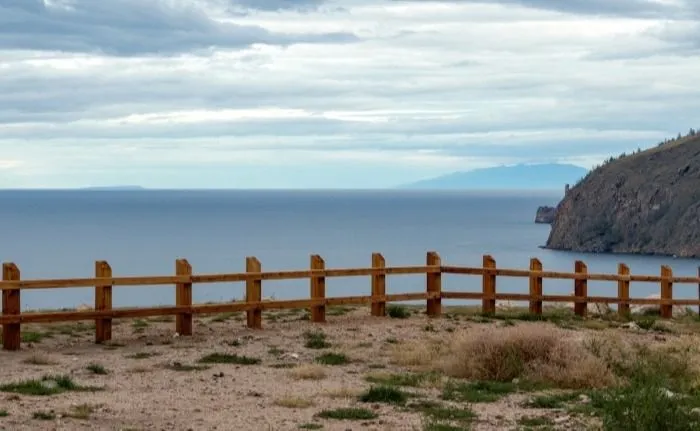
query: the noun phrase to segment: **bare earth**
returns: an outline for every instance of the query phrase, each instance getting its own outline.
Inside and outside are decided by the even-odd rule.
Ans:
[[[176,336],[172,318],[156,318],[144,321],[114,321],[113,342],[107,345],[93,344],[94,326],[90,323],[22,327],[25,337],[42,339],[24,344],[20,352],[0,352],[2,367],[0,385],[51,375],[70,375],[77,385],[103,388],[98,391],[69,391],[47,396],[26,395],[7,392],[0,393],[1,430],[290,430],[307,429],[340,430],[422,430],[426,422],[420,411],[384,403],[362,403],[357,396],[370,387],[367,376],[378,373],[408,373],[407,369],[396,364],[397,349],[434,340],[446,343],[462,331],[477,331],[489,326],[502,325],[502,321],[482,321],[458,317],[430,319],[417,309],[409,319],[372,318],[367,308],[330,308],[327,324],[313,324],[303,319],[305,311],[295,310],[264,313],[262,330],[247,330],[244,324],[244,314],[195,318],[194,337]],[[527,408],[522,405],[532,394],[514,393],[492,403],[472,403],[468,406],[478,415],[471,423],[471,430],[523,430],[518,423],[523,417],[546,417],[553,429],[588,429],[595,425],[564,411]],[[379,415],[371,420],[322,419],[316,416],[321,411],[348,407],[368,408]],[[632,335],[626,328],[570,328],[572,336],[580,337],[589,332],[615,331],[657,343],[681,335],[642,333]],[[213,353],[233,354],[261,359],[259,364],[197,364],[202,357]],[[440,388],[428,386],[402,388],[425,399],[457,406],[454,402],[440,401]],[[322,330],[331,346],[324,349],[306,348],[304,332]],[[322,365],[315,362],[318,356],[327,352],[345,353],[351,362],[341,365]],[[99,374],[87,369],[90,364],[100,364],[108,373]],[[517,322],[516,325],[546,325],[556,329],[552,323]]]

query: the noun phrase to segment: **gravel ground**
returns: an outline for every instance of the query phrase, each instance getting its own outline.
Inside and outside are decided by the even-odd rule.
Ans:
[[[89,323],[22,327],[27,341],[20,352],[1,352],[2,370],[0,385],[51,375],[69,375],[77,385],[102,388],[97,391],[68,391],[48,396],[0,393],[0,410],[7,413],[0,420],[0,429],[13,430],[296,430],[300,429],[347,430],[423,430],[424,422],[421,412],[390,405],[360,402],[357,396],[371,386],[366,380],[367,373],[387,372],[404,373],[408,371],[392,364],[392,351],[406,342],[426,340],[448,340],[456,332],[500,323],[479,323],[465,319],[429,319],[417,311],[409,319],[370,318],[368,309],[330,309],[327,324],[312,324],[303,318],[305,311],[295,310],[267,313],[263,317],[264,330],[245,329],[243,313],[195,318],[193,337],[176,336],[172,319],[163,318],[137,321],[115,321],[112,343],[98,346],[92,342],[94,326]],[[469,406],[479,416],[471,423],[474,430],[518,430],[517,421],[524,416],[545,415],[558,429],[586,429],[563,412],[528,409],[521,406],[529,394],[513,394],[493,403],[477,403]],[[367,408],[379,415],[376,419],[359,421],[322,419],[315,415],[321,411],[346,407]],[[202,365],[197,361],[211,353],[232,354],[260,359],[260,363],[247,365],[227,363]],[[322,330],[331,346],[325,349],[305,348],[305,332]],[[319,365],[314,359],[326,352],[344,353],[351,359],[347,365]],[[430,400],[439,401],[440,391],[435,388],[406,388]],[[105,368],[106,374],[97,374],[93,371],[87,369],[93,363]],[[549,325],[522,321],[522,325]]]

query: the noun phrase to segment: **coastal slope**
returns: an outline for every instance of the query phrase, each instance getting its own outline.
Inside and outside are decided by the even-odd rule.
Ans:
[[[700,257],[700,135],[695,134],[665,143],[654,148],[610,160],[592,171],[578,184],[571,188],[559,204],[546,247],[552,249],[586,252],[601,252],[674,255],[681,257]]]

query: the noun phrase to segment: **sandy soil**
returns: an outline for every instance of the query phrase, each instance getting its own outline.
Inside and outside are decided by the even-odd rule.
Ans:
[[[329,310],[328,323],[319,325],[303,320],[304,311],[295,310],[266,313],[263,318],[264,330],[249,330],[244,327],[243,314],[201,317],[196,319],[192,337],[175,336],[173,319],[164,318],[141,321],[115,321],[113,340],[109,345],[93,344],[94,328],[90,323],[22,327],[26,337],[43,338],[38,342],[24,343],[21,352],[0,352],[1,370],[0,385],[47,375],[68,374],[79,385],[103,388],[92,392],[70,391],[48,396],[33,396],[0,392],[0,409],[8,414],[0,419],[0,428],[8,430],[297,430],[302,426],[326,430],[422,430],[424,420],[419,412],[384,404],[369,404],[358,401],[358,394],[370,387],[365,375],[375,372],[407,372],[392,364],[392,350],[409,340],[421,340],[427,337],[449,340],[455,332],[479,326],[500,324],[449,318],[429,319],[418,312],[408,319],[372,318],[367,308]],[[477,403],[470,406],[478,415],[471,428],[478,430],[499,430],[518,429],[517,420],[524,416],[548,415],[556,429],[587,429],[564,412],[527,409],[521,406],[529,394],[513,394],[495,403]],[[319,411],[344,407],[366,407],[378,413],[378,419],[362,421],[333,420],[314,417]],[[197,360],[210,353],[236,354],[260,359],[261,363],[250,365],[223,364],[199,365]],[[319,329],[324,332],[331,347],[323,350],[305,348],[304,332]],[[350,357],[351,363],[337,366],[314,364],[316,357],[325,352],[341,352]],[[429,388],[406,388],[428,399],[439,400],[440,390]],[[100,364],[108,374],[96,374],[88,369],[89,364]],[[35,419],[36,412],[49,412],[47,419]],[[546,323],[518,322],[525,325],[550,325]],[[190,365],[198,365],[197,369],[184,369]]]

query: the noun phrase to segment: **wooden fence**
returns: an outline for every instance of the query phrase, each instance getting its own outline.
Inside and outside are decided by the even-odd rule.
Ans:
[[[659,305],[661,317],[672,318],[672,306],[700,305],[700,299],[686,300],[673,299],[673,283],[697,284],[700,290],[700,270],[697,277],[674,277],[670,267],[662,266],[659,276],[643,275],[631,275],[627,265],[619,263],[618,274],[590,274],[584,262],[576,260],[573,273],[544,271],[540,261],[533,257],[527,270],[498,268],[493,257],[485,254],[482,267],[448,266],[442,264],[440,256],[434,252],[429,252],[424,266],[387,267],[383,256],[378,253],[372,254],[372,267],[366,268],[326,269],[324,260],[318,255],[311,255],[309,270],[263,272],[260,261],[254,257],[246,257],[246,273],[194,274],[186,259],[176,260],[174,276],[114,277],[110,265],[104,261],[96,261],[94,278],[39,280],[21,280],[19,267],[12,263],[3,264],[3,278],[0,282],[2,293],[2,313],[0,323],[3,327],[3,349],[8,350],[19,350],[21,342],[21,324],[91,320],[96,321],[95,340],[99,344],[112,338],[112,319],[176,315],[175,330],[181,335],[192,335],[192,315],[228,312],[247,312],[247,328],[258,329],[262,327],[262,311],[276,309],[309,308],[311,322],[325,322],[327,306],[358,304],[371,304],[371,316],[385,316],[387,302],[422,300],[427,301],[427,316],[436,317],[442,313],[441,299],[469,299],[482,301],[482,312],[492,315],[496,310],[496,300],[528,301],[530,313],[541,314],[543,302],[561,302],[574,303],[574,312],[580,316],[586,316],[588,303],[618,304],[618,313],[628,314],[631,304]],[[43,312],[21,312],[20,303],[22,290],[64,288],[69,287],[95,287],[95,310]],[[175,306],[139,308],[112,308],[113,286],[149,286],[153,285],[175,285]],[[246,301],[213,304],[192,304],[193,283],[246,282]],[[310,299],[262,301],[262,280],[287,280],[292,279],[310,279]],[[326,278],[371,276],[371,296],[326,297]],[[426,274],[426,288],[424,292],[386,295],[386,275]],[[442,274],[478,275],[482,277],[482,292],[450,292],[442,290]],[[497,293],[497,277],[521,277],[530,279],[528,294]],[[574,295],[543,295],[543,282],[544,278],[555,279],[569,279],[574,281]],[[660,287],[660,298],[630,298],[630,282],[658,283]],[[588,280],[617,282],[617,295],[613,297],[588,296]]]

